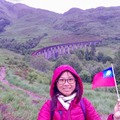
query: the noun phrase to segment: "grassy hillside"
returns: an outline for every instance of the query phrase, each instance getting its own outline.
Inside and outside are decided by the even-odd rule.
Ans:
[[[7,65],[8,65],[6,62],[11,59],[15,59],[15,58],[22,61],[23,60],[23,56],[14,52],[4,49],[0,49],[0,66]]]
[[[0,33],[0,38],[1,40],[6,39],[15,39],[15,41],[22,43],[24,43],[29,40],[34,38],[38,38],[39,36],[43,36],[39,38],[40,40],[39,44],[33,49],[35,49],[55,44],[73,42],[85,41],[98,40],[120,40],[120,36],[119,34],[120,28],[119,19],[120,13],[119,11],[120,7],[106,7],[108,8],[103,7],[99,7],[95,9],[82,10],[77,8],[73,8],[63,14],[60,14],[45,10],[39,9],[35,9],[22,4],[15,4],[7,2],[3,0],[0,3],[1,11],[0,15],[2,16],[0,19],[1,19],[0,28],[1,28]]]
[[[105,55],[112,56],[110,57],[114,58],[115,52],[119,50],[120,46],[119,48],[120,44],[119,42],[114,42],[116,43],[110,43],[104,46],[104,45],[100,47],[97,47],[97,52],[101,52],[105,54]]]

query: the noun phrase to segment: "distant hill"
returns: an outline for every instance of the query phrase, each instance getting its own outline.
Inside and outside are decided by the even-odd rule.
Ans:
[[[42,47],[51,45],[56,44],[72,42],[98,40],[120,40],[120,7],[99,7],[95,9],[82,10],[77,8],[73,8],[63,14],[60,14],[45,10],[41,9],[38,9],[27,6],[23,4],[15,4],[8,2],[4,0],[0,0],[0,42],[4,41],[5,47],[6,45],[6,40],[10,44],[14,44],[16,47],[16,43],[19,44],[26,44],[37,39],[37,43],[30,48],[28,49],[37,49]],[[1,48],[5,48],[2,42],[0,45]]]

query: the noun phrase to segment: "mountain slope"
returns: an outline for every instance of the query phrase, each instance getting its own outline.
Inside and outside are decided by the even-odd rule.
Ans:
[[[78,8],[73,8],[63,14],[60,14],[45,10],[32,8],[23,4],[15,4],[4,1],[6,0],[1,0],[0,3],[0,40],[6,39],[9,40],[13,39],[14,40],[20,43],[24,43],[29,40],[39,38],[39,42],[37,46],[35,46],[35,49],[42,47],[51,45],[56,44],[71,42],[98,40],[119,40],[120,38],[120,33],[119,35],[120,27],[120,7],[109,7],[107,8],[103,7],[99,7],[95,9],[82,10]]]

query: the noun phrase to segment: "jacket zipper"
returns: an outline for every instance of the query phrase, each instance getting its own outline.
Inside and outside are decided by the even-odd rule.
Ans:
[[[68,120],[71,120],[71,116],[70,111],[69,109],[67,113],[68,113]]]
[[[59,109],[60,119],[62,120],[62,114],[63,114],[61,109],[60,111]]]

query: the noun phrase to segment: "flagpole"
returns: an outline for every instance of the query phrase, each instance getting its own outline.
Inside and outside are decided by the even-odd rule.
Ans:
[[[111,64],[113,73],[114,80],[116,89],[118,100],[120,99],[119,92],[118,94],[118,89],[115,76],[113,66],[113,64]]]

